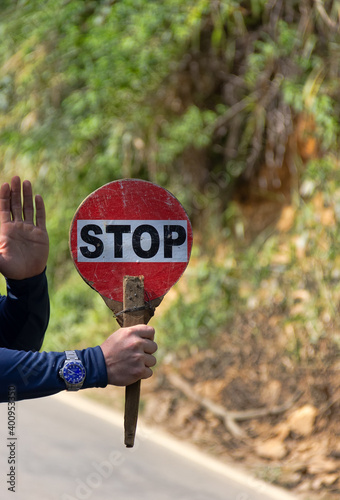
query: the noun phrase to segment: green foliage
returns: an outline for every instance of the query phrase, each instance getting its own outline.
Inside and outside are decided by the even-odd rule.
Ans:
[[[179,284],[175,290],[177,294],[177,298],[170,303],[170,307],[163,313],[159,319],[155,319],[162,352],[167,351],[187,354],[192,348],[207,347],[211,341],[220,331],[225,329],[227,323],[231,316],[232,306],[237,296],[237,282],[233,276],[232,270],[227,268],[231,261],[221,264],[217,264],[210,259],[201,257],[195,266],[189,266],[184,280],[184,288]]]
[[[192,146],[198,149],[203,149],[208,146],[211,140],[211,136],[216,118],[216,113],[208,110],[202,111],[196,106],[191,106],[180,119],[171,124],[167,123],[163,126],[162,136],[158,143],[159,153],[158,158],[160,163],[168,165],[172,162],[186,149],[190,146]]]
[[[319,158],[309,161],[305,170],[302,176],[302,182],[310,180],[317,186],[321,189],[325,190],[329,192],[334,192],[340,181],[340,173],[337,167],[337,161],[332,155],[328,155],[320,159]]]
[[[109,333],[117,329],[118,325],[113,318],[111,313],[99,295],[92,290],[83,282],[79,276],[70,275],[70,278],[56,291],[52,294],[51,315],[49,327],[49,332],[44,343],[44,349],[59,351],[76,345],[80,348],[99,345],[107,337]]]

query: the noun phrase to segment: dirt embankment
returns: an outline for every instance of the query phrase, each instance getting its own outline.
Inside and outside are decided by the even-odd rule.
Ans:
[[[281,327],[282,313],[273,306],[272,310],[252,311],[237,317],[226,333],[217,340],[211,349],[199,352],[188,359],[173,360],[156,371],[156,375],[147,383],[143,383],[143,416],[150,423],[160,425],[176,436],[194,443],[206,451],[228,462],[235,462],[249,470],[258,477],[286,488],[302,495],[305,499],[334,500],[340,496],[340,390],[339,386],[340,370],[340,361],[325,339],[321,340],[310,355],[314,360],[313,364],[305,362],[294,365],[286,352],[286,340],[283,336]]]

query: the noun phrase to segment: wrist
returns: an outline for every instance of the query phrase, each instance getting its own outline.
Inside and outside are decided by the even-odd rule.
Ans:
[[[86,370],[86,378],[83,385],[82,389],[89,388],[103,388],[107,386],[107,373],[105,361],[102,350],[99,345],[95,347],[89,347],[85,349],[81,350],[76,350],[77,355],[82,362]]]
[[[46,273],[47,266],[45,266],[45,267],[42,271],[35,274],[31,276],[23,278],[14,278],[8,277],[4,275],[6,282],[16,284],[23,284],[31,282],[35,280],[37,280],[44,276]]]

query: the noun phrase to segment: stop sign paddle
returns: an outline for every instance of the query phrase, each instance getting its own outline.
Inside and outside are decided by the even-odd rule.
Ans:
[[[70,228],[70,249],[75,266],[84,280],[101,295],[108,306],[114,313],[120,325],[129,326],[140,323],[147,323],[163,297],[178,280],[188,265],[193,241],[192,229],[189,218],[179,201],[167,190],[150,182],[134,179],[125,179],[106,184],[89,195],[81,204],[75,214]],[[126,397],[125,422],[128,426],[129,412],[134,412],[135,428],[138,411],[139,389],[138,383],[127,388]],[[133,446],[135,429],[128,435],[125,427],[125,443],[128,447]],[[128,394],[135,392],[133,397]]]

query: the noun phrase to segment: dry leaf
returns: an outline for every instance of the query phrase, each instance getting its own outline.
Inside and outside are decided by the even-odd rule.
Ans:
[[[293,432],[301,436],[307,436],[311,434],[313,430],[315,419],[319,411],[312,405],[306,404],[296,410],[288,417],[287,422],[288,425]]]
[[[280,231],[284,232],[288,232],[291,228],[293,226],[295,215],[295,209],[291,206],[285,206],[282,211],[280,218],[277,224],[277,229]]]
[[[267,440],[263,443],[258,444],[256,447],[256,452],[258,456],[269,459],[274,460],[279,460],[285,457],[287,453],[287,449],[281,440],[282,439],[275,438]]]

